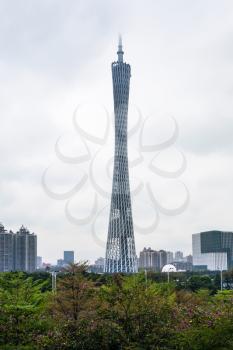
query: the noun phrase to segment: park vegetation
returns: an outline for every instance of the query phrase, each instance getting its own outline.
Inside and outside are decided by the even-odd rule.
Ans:
[[[125,276],[118,274],[112,276],[88,274],[85,262],[68,266],[63,272],[58,275],[56,290],[51,290],[51,274],[43,272],[29,275],[21,272],[0,273],[0,349],[11,350],[15,349],[28,350],[46,349],[50,350],[106,350],[110,349],[141,350],[147,349],[162,350],[220,350],[233,349],[233,292],[230,288],[232,284],[233,273],[229,272],[224,275],[224,290],[220,292],[220,278],[218,274],[211,276],[200,274],[172,274],[170,283],[166,283],[166,275],[147,272],[146,279],[144,272],[129,276]]]

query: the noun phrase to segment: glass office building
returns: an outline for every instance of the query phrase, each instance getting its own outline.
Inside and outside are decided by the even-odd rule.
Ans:
[[[74,251],[64,251],[64,263],[67,264],[74,264]]]
[[[208,232],[203,232],[192,235],[193,262],[194,268],[197,269],[205,269],[214,271],[219,270],[227,270],[233,268],[233,232],[215,231],[206,231]]]

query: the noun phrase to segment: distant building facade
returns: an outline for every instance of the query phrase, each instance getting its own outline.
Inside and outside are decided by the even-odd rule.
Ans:
[[[14,245],[13,238],[13,234],[11,231],[9,232],[5,230],[4,226],[0,223],[0,271],[3,272],[12,271],[13,269],[14,260],[13,251],[13,243]]]
[[[104,273],[105,263],[105,259],[102,257],[98,258],[95,262],[94,265],[90,265],[88,270],[90,271],[88,272],[92,272],[95,273],[100,274]]]
[[[139,259],[139,264],[138,262],[139,269],[145,269],[149,270],[158,271],[160,270],[160,259],[159,252],[154,250],[153,251],[150,247],[148,248],[144,248],[143,251],[140,252]]]
[[[160,250],[159,253],[159,262],[160,270],[162,270],[162,269],[166,264],[167,266],[167,252],[164,250]]]
[[[103,257],[101,257],[96,260],[94,265],[99,268],[103,268],[104,270],[105,260]]]
[[[187,262],[188,263],[193,264],[193,257],[191,254],[185,257],[185,258]]]
[[[42,258],[41,256],[37,256],[37,269],[41,269],[43,265]]]
[[[176,251],[175,254],[174,262],[175,261],[179,262],[177,261],[183,261],[184,257],[183,252],[181,251]]]
[[[64,264],[68,264],[72,263],[73,265],[74,261],[74,251],[64,251],[64,259],[63,257]]]
[[[205,269],[214,271],[221,270],[227,270],[233,268],[233,232],[215,231],[209,231],[193,234],[192,237],[193,261],[194,269],[197,270]]]
[[[103,274],[104,273],[105,263],[105,259],[102,257],[101,257],[97,259],[94,264],[88,266],[88,272],[93,273],[99,274]]]
[[[174,253],[170,251],[167,251],[167,264],[171,264],[174,260]]]
[[[62,259],[58,259],[57,262],[57,266],[59,267],[63,267],[64,265],[64,260]]]
[[[157,272],[161,271],[164,266],[168,264],[172,264],[176,267],[177,271],[182,270],[192,271],[192,255],[189,255],[186,257],[183,256],[183,252],[179,251],[176,252],[175,257],[174,256],[173,252],[169,251],[161,250],[157,251],[150,248],[144,248],[140,253],[139,259],[138,263],[139,269],[145,269]],[[176,258],[177,260],[174,259]]]
[[[22,226],[18,232],[14,235],[14,254],[15,258],[14,265],[14,270],[19,271],[32,272],[36,270],[37,266],[37,237],[34,233],[30,233],[28,229],[23,226]]]
[[[5,229],[3,225],[0,225],[0,271],[6,272],[9,271],[19,271],[32,272],[36,270],[37,266],[37,237],[34,233],[30,233],[23,225],[15,235],[12,231],[8,232]]]
[[[63,254],[63,259],[61,259],[61,258],[57,260],[57,265],[55,265],[59,268],[62,268],[68,265],[69,264],[74,264],[74,251],[64,251]]]
[[[150,248],[144,248],[143,251],[140,252],[139,259],[139,269],[145,269],[155,271],[160,271],[165,264],[166,266],[167,260],[167,255],[165,251],[163,250],[157,251]]]
[[[193,266],[192,263],[184,260],[185,261],[174,261],[173,264],[176,268],[177,271],[191,271],[193,270]]]

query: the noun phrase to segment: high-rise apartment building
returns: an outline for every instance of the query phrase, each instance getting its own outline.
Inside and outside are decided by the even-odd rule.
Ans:
[[[5,230],[4,226],[0,223],[0,270],[1,272],[5,272],[12,271],[13,269],[13,257],[14,259],[13,252],[13,234],[11,231],[9,232]]]
[[[12,231],[6,231],[3,225],[0,225],[0,271],[21,271],[32,272],[36,270],[37,266],[37,237],[34,233],[30,233],[23,225],[15,235]]]
[[[115,146],[114,165],[112,191],[108,235],[106,249],[105,272],[110,273],[122,272],[129,273],[137,272],[137,259],[135,247],[133,223],[129,180],[128,161],[127,138],[128,101],[129,97],[129,91],[131,72],[131,66],[123,61],[123,55],[122,42],[120,37],[117,54],[118,60],[112,63],[113,95],[114,99],[115,129]]]
[[[193,262],[193,264],[195,269],[206,269],[215,271],[218,270],[227,270],[233,267],[233,232],[213,231],[208,231],[206,232],[197,233],[192,235]]]
[[[167,253],[169,253],[164,250],[161,250],[157,251],[150,248],[145,248],[140,252],[139,261],[139,268],[142,269],[146,269],[156,271],[161,271],[164,266],[168,263]]]
[[[171,264],[174,260],[174,256],[173,252],[169,251],[165,252],[167,253],[167,264]]]
[[[162,271],[162,269],[165,265],[170,264],[174,265],[176,268],[178,272],[178,270],[187,271],[191,271],[192,269],[192,255],[190,255],[186,257],[181,260],[183,253],[178,252],[178,257],[176,256],[179,260],[175,261],[173,252],[162,250],[157,251],[150,248],[145,248],[140,252],[139,261],[139,268],[142,269],[147,269],[153,271]]]
[[[175,259],[173,260],[178,261],[183,261],[184,256],[182,251],[176,251],[175,254]]]
[[[160,269],[162,269],[167,263],[167,252],[164,250],[160,250],[159,253],[160,265]]]
[[[22,225],[20,229],[14,236],[14,270],[18,271],[22,271],[31,272],[35,271],[37,267],[37,237],[34,233],[30,233],[28,229],[23,226]]]
[[[150,248],[144,248],[143,251],[140,252],[139,259],[139,268],[144,269],[146,269],[156,271],[160,271],[160,253],[157,251],[153,250]]]

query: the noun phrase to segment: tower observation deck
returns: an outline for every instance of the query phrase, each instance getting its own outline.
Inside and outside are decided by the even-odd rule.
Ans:
[[[118,57],[117,61],[112,63],[113,96],[114,100],[115,130],[115,148],[113,178],[111,203],[106,251],[105,268],[105,273],[114,273],[118,272],[131,273],[137,272],[137,260],[135,247],[133,223],[130,192],[128,162],[127,133],[128,106],[131,69],[130,65],[123,61],[123,57],[124,53],[122,47],[122,41],[120,36],[117,53]]]

